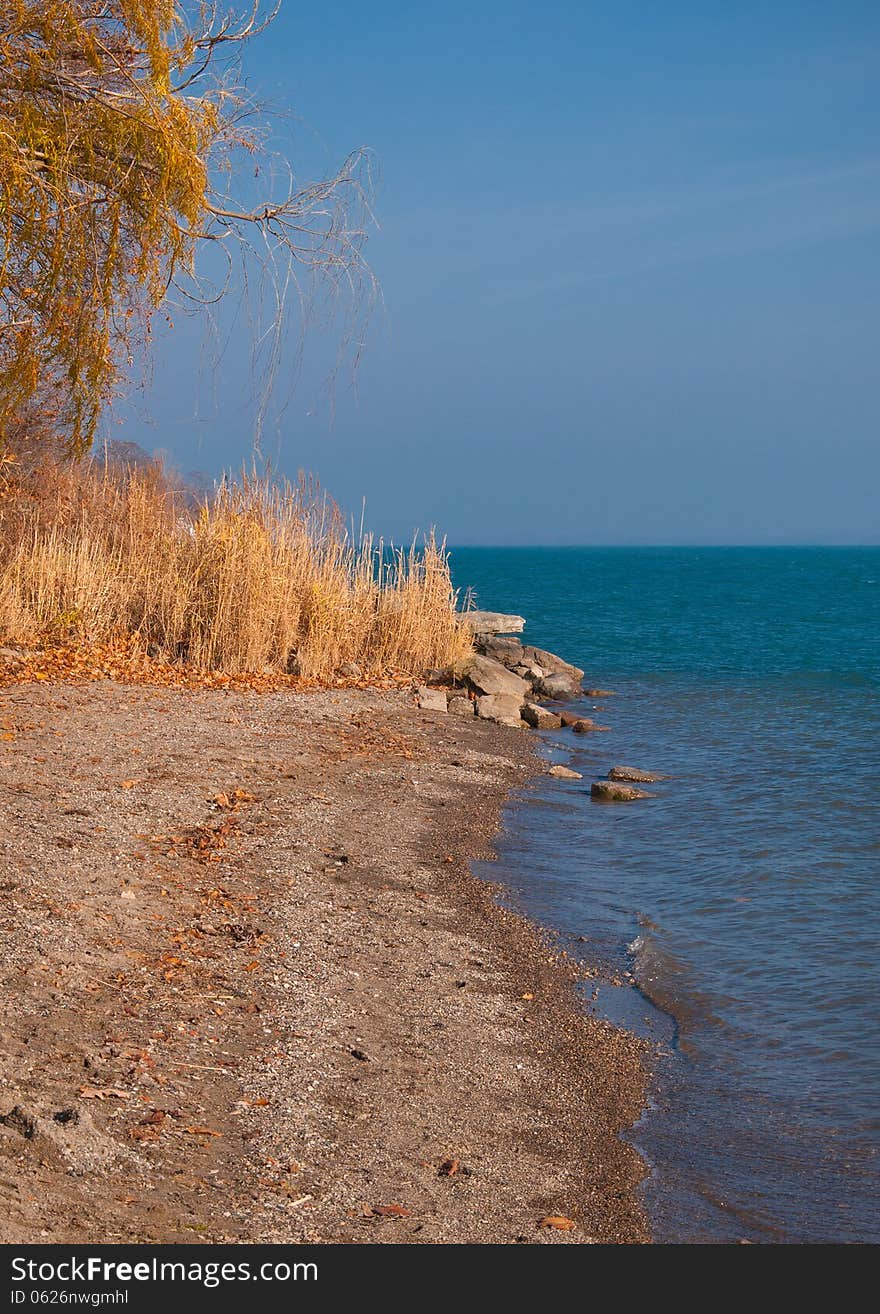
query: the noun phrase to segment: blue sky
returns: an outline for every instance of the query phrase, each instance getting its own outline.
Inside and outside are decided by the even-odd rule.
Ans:
[[[245,67],[253,92],[296,113],[282,140],[302,177],[327,172],[354,146],[372,146],[382,169],[369,257],[385,292],[353,390],[346,375],[336,385],[332,417],[321,388],[333,336],[315,330],[295,392],[279,386],[265,429],[263,448],[288,473],[307,468],[351,511],[398,540],[434,523],[455,543],[880,542],[877,349],[880,305],[880,8],[875,4],[567,3],[328,3],[311,8],[285,0],[275,26],[248,51]],[[249,456],[255,426],[247,379],[248,328],[236,321],[221,369],[201,366],[202,326],[180,319],[159,344],[152,383],[116,433],[170,453],[179,466],[214,472]]]

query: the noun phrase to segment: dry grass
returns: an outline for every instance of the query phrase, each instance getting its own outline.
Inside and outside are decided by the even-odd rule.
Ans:
[[[292,671],[307,678],[328,678],[348,663],[356,663],[367,676],[418,672],[455,663],[470,648],[470,639],[457,622],[445,546],[432,537],[406,551],[391,551],[367,538],[354,544],[334,504],[306,482],[296,486],[243,475],[198,504],[156,466],[112,470],[92,460],[73,465],[54,462],[21,475],[13,464],[0,471],[0,636],[21,643],[73,641],[98,644],[128,637],[152,657],[197,669],[229,672]]]

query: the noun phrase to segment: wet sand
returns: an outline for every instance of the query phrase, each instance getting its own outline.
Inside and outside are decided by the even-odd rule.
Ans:
[[[583,1013],[575,992],[576,970],[535,926],[497,905],[494,889],[471,874],[469,860],[488,857],[505,798],[541,767],[527,733],[418,710],[407,692],[227,693],[129,687],[107,681],[85,685],[29,684],[0,689],[0,910],[3,986],[0,1019],[0,1240],[58,1242],[631,1242],[649,1239],[636,1190],[644,1165],[618,1134],[638,1117],[645,1095],[644,1053],[637,1039]],[[572,1227],[540,1226],[547,1215],[572,1220]]]

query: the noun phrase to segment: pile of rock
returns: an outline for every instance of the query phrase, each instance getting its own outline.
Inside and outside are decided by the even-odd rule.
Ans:
[[[583,689],[584,671],[550,652],[523,643],[516,635],[524,630],[525,619],[515,615],[471,610],[461,618],[474,633],[474,651],[458,669],[429,675],[433,682],[418,687],[418,703],[423,709],[470,717],[476,716],[505,726],[551,729],[569,727],[577,734],[609,729],[564,707],[553,711],[538,700],[572,701],[582,697],[613,697],[613,690]],[[597,802],[629,802],[656,796],[636,786],[662,781],[669,777],[639,768],[620,765],[611,768],[606,778],[591,782],[589,793]],[[549,767],[549,774],[565,780],[582,780],[582,773],[560,764]]]
[[[552,653],[524,643],[513,635],[524,628],[525,618],[497,613],[472,611],[464,614],[463,620],[474,632],[474,652],[461,666],[446,674],[451,687],[445,690],[427,685],[419,686],[418,705],[429,710],[444,710],[457,715],[476,716],[504,725],[555,730],[565,724],[580,732],[602,728],[587,719],[568,713],[557,713],[541,705],[541,699],[558,700],[576,699],[583,695],[584,671]]]

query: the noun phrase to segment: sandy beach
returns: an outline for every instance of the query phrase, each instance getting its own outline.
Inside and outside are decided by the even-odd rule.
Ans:
[[[6,1242],[641,1242],[649,1238],[637,1191],[644,1165],[618,1135],[638,1117],[645,1091],[644,1053],[636,1039],[586,1015],[575,993],[576,970],[537,928],[497,904],[496,891],[470,874],[470,859],[489,856],[505,798],[543,767],[526,732],[419,710],[410,691],[333,690],[306,694],[171,690],[104,683],[12,685],[0,691],[0,902],[3,990],[0,1049],[0,1240]]]

